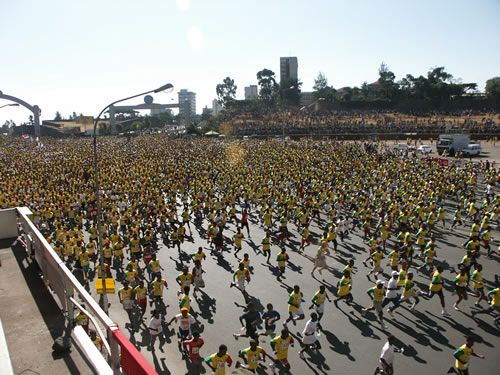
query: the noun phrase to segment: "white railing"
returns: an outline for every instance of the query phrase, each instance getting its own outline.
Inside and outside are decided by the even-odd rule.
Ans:
[[[63,311],[69,322],[73,321],[75,307],[82,308],[76,301],[75,295],[79,297],[84,301],[88,315],[98,331],[105,329],[108,337],[101,337],[109,354],[109,364],[98,350],[94,350],[93,343],[87,335],[82,335],[79,331],[74,335],[88,360],[98,374],[103,374],[153,375],[158,373],[146,362],[142,356],[118,328],[117,324],[105,313],[94,299],[78,281],[37,228],[31,219],[32,213],[27,207],[19,207],[15,209],[0,210],[0,238],[10,238],[19,236],[16,219],[18,219],[22,233],[18,238],[25,243],[27,249],[36,260],[41,270],[45,283],[50,286],[56,295]]]

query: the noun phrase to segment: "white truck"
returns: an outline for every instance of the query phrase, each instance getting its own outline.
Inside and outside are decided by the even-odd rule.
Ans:
[[[453,134],[455,135],[449,134],[451,135],[440,135],[438,139],[437,148],[438,155],[442,155],[446,150],[446,154],[452,156],[457,152],[461,151],[469,145],[470,141],[470,136],[462,134]]]

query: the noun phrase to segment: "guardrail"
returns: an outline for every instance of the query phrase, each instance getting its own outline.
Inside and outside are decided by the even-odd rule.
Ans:
[[[89,316],[93,322],[98,322],[105,329],[107,337],[101,337],[108,343],[104,344],[109,351],[109,361],[107,362],[99,351],[94,351],[87,340],[88,336],[80,334],[74,334],[85,355],[98,374],[103,374],[151,375],[158,374],[134,346],[119,329],[117,324],[104,312],[98,304],[79,282],[52,248],[31,220],[32,212],[26,207],[15,208],[22,230],[27,249],[31,252],[39,266],[47,285],[50,284],[58,299],[65,315],[71,323],[73,319],[75,302],[74,295],[79,296],[85,303]]]

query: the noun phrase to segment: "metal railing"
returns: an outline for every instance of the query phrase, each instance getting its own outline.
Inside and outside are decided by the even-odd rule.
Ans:
[[[99,323],[106,332],[106,337],[101,337],[109,354],[109,368],[102,368],[103,360],[94,358],[88,358],[97,373],[107,374],[112,373],[116,375],[121,374],[136,375],[153,375],[157,373],[119,329],[117,324],[108,316],[94,299],[85,289],[67,267],[31,220],[32,213],[27,207],[17,207],[16,210],[26,247],[31,252],[39,266],[46,284],[50,286],[56,295],[63,311],[69,322],[73,321],[75,307],[83,309],[76,301],[76,295],[86,304],[86,311],[99,332]],[[85,355],[95,355],[95,351],[84,351]],[[83,348],[87,343],[81,343]],[[82,336],[78,335],[77,340]]]

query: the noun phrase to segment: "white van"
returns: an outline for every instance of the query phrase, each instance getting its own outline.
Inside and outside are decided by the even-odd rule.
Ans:
[[[462,150],[464,156],[470,157],[474,156],[478,156],[481,154],[482,150],[482,149],[480,144],[468,144],[468,146]]]

